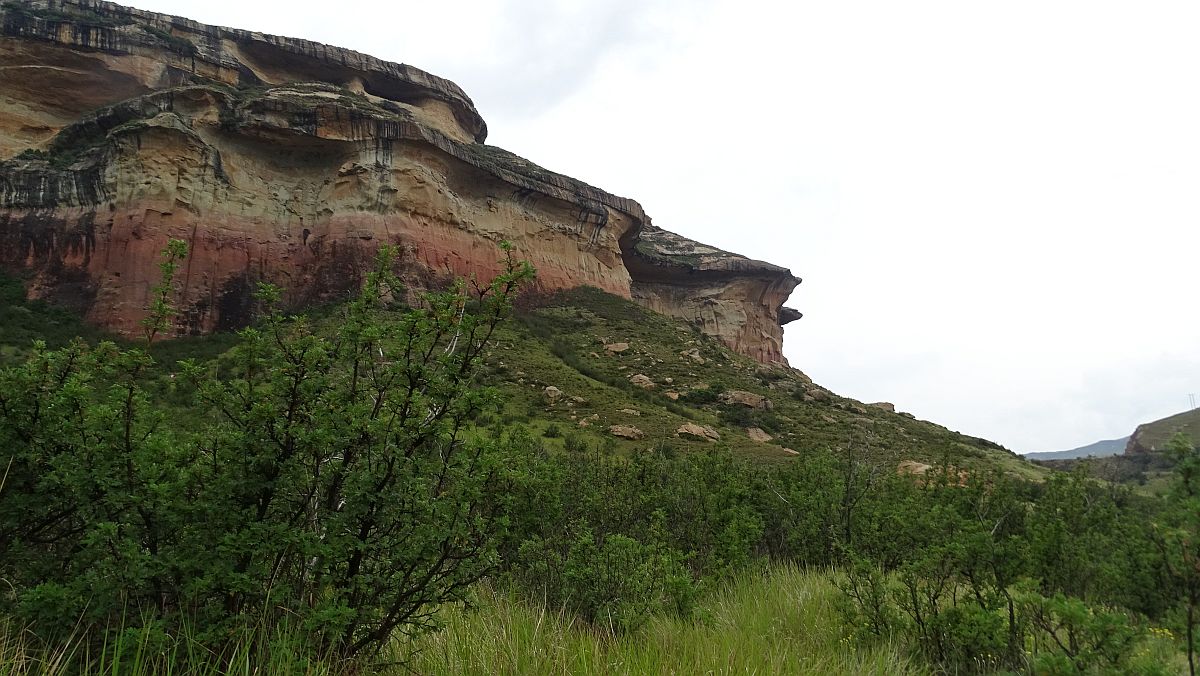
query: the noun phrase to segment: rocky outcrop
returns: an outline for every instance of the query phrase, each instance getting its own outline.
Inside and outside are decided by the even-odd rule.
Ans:
[[[782,305],[800,281],[785,268],[724,251],[647,224],[640,232],[634,244],[625,248],[625,263],[633,279],[632,292],[634,299],[653,310],[692,322],[706,333],[716,336],[732,348],[765,363],[785,363],[782,351],[783,325],[800,318],[800,313]]]
[[[757,394],[750,392],[738,390],[729,390],[718,395],[718,401],[723,404],[744,406],[748,408],[764,410],[773,410],[773,403],[767,398]]]
[[[538,166],[484,142],[487,127],[468,96],[452,83],[417,69],[327,45],[213,26],[90,0],[4,2],[0,17],[0,265],[28,273],[28,294],[75,306],[95,323],[125,333],[136,331],[156,277],[156,256],[170,238],[185,239],[191,252],[182,272],[178,335],[244,326],[253,316],[252,291],[260,280],[278,284],[293,307],[341,297],[360,283],[365,264],[382,242],[400,246],[399,270],[412,290],[436,287],[453,276],[488,276],[498,271],[498,242],[508,241],[538,269],[538,283],[544,291],[588,284],[693,322],[731,347],[765,362],[781,362],[782,323],[799,316],[781,305],[798,281],[782,268],[713,249],[653,227],[639,204]]]

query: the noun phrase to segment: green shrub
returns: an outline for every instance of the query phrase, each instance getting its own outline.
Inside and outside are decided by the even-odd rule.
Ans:
[[[528,540],[521,548],[519,554],[522,564],[521,578],[525,586],[536,591],[552,605],[562,605],[588,621],[616,632],[628,632],[641,626],[652,614],[667,612],[686,616],[692,612],[696,589],[688,571],[682,564],[682,555],[657,541],[647,543],[619,534],[596,537],[587,527],[579,526],[566,551],[543,539]]]
[[[347,307],[331,338],[301,319],[273,312],[261,327],[241,331],[228,379],[217,379],[210,367],[184,362],[182,380],[196,396],[191,412],[201,429],[167,425],[164,410],[154,407],[141,381],[154,362],[145,351],[76,342],[59,351],[39,345],[25,363],[0,371],[0,447],[11,450],[0,498],[0,577],[6,581],[0,613],[33,624],[45,635],[69,632],[77,625],[120,626],[137,617],[152,624],[196,622],[198,639],[217,642],[247,618],[292,618],[310,629],[312,646],[346,656],[379,648],[399,628],[410,634],[432,627],[436,606],[452,601],[495,564],[493,536],[500,524],[484,499],[507,451],[501,439],[466,438],[467,423],[493,401],[471,376],[516,287],[530,276],[528,267],[509,259],[507,272],[469,298],[461,287],[430,296],[426,309],[399,312],[385,299],[403,296],[391,271],[392,250],[384,246],[360,296]],[[167,325],[177,242],[172,243],[146,327],[147,343]],[[478,310],[464,312],[471,299]]]

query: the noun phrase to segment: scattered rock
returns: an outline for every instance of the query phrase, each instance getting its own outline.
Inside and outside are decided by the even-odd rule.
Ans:
[[[895,405],[889,402],[876,402],[869,405],[889,412],[896,412]]]
[[[667,377],[665,378],[664,379],[664,383],[668,384],[672,384],[674,381],[672,377]]]
[[[552,404],[559,400],[563,396],[563,392],[557,387],[551,385],[545,387],[543,390],[543,396],[548,402]]]
[[[622,353],[629,349],[630,345],[625,342],[617,342],[615,343],[604,344],[604,348],[607,352],[615,354]]]
[[[706,358],[702,357],[698,349],[694,348],[693,349],[681,351],[680,355],[685,358],[689,359],[695,363],[700,364],[706,364]]]
[[[757,442],[766,443],[772,441],[773,437],[760,428],[756,427],[751,427],[746,429],[746,431],[750,439]]]
[[[647,376],[641,373],[630,376],[629,381],[634,385],[646,389],[652,389],[657,385]]]
[[[680,397],[680,393],[672,391],[668,391],[664,392],[664,396],[670,400],[677,401]]]
[[[746,391],[734,390],[730,390],[719,395],[718,399],[721,403],[729,405],[739,405],[762,410],[771,410],[773,406],[769,399],[760,395]]]
[[[633,409],[625,408],[627,409],[622,409],[618,412],[627,415],[640,417],[640,411]]]
[[[796,456],[800,455],[800,453],[790,448],[782,448],[783,452],[789,455]]]
[[[636,427],[623,425],[614,425],[609,428],[609,433],[615,436],[627,439],[634,440],[643,439],[644,433]]]
[[[720,439],[720,434],[712,428],[694,423],[686,423],[679,427],[676,433],[677,437],[686,435],[710,441],[716,441]]]
[[[586,399],[580,396],[573,396],[569,399],[574,403],[579,405],[583,405],[587,403]]]

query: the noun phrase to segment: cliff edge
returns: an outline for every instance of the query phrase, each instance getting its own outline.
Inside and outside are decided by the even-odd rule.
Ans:
[[[360,283],[365,265],[382,242],[401,246],[400,272],[413,290],[434,287],[455,275],[487,276],[497,271],[497,242],[508,239],[536,268],[544,291],[590,285],[696,324],[734,349],[764,362],[782,362],[782,325],[800,314],[781,305],[799,281],[783,268],[715,249],[654,227],[638,203],[542,168],[486,143],[486,124],[467,95],[455,84],[416,68],[313,42],[212,26],[93,0],[36,0],[0,4],[0,266],[24,272],[28,295],[72,306],[94,323],[124,333],[136,332],[155,279],[157,255],[170,237],[188,240],[191,253],[183,268],[178,335],[233,329],[252,320],[255,283],[266,280],[280,286],[292,307],[337,298]]]

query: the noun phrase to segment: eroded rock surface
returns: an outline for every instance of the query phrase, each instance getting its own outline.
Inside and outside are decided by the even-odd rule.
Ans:
[[[91,0],[36,1],[0,5],[0,265],[29,272],[27,293],[76,307],[95,323],[126,334],[136,332],[157,275],[155,261],[168,238],[186,239],[191,253],[180,276],[182,313],[176,335],[240,327],[253,317],[252,290],[263,280],[281,286],[291,307],[342,297],[360,284],[366,264],[382,242],[400,245],[399,270],[412,290],[436,287],[453,276],[487,277],[498,271],[498,242],[507,240],[536,267],[543,291],[587,285],[638,300],[656,311],[690,320],[734,349],[765,362],[781,362],[782,323],[799,315],[781,305],[799,280],[782,268],[713,249],[651,226],[640,205],[484,144],[487,127],[468,96],[453,83],[418,69],[319,43],[222,28]]]

